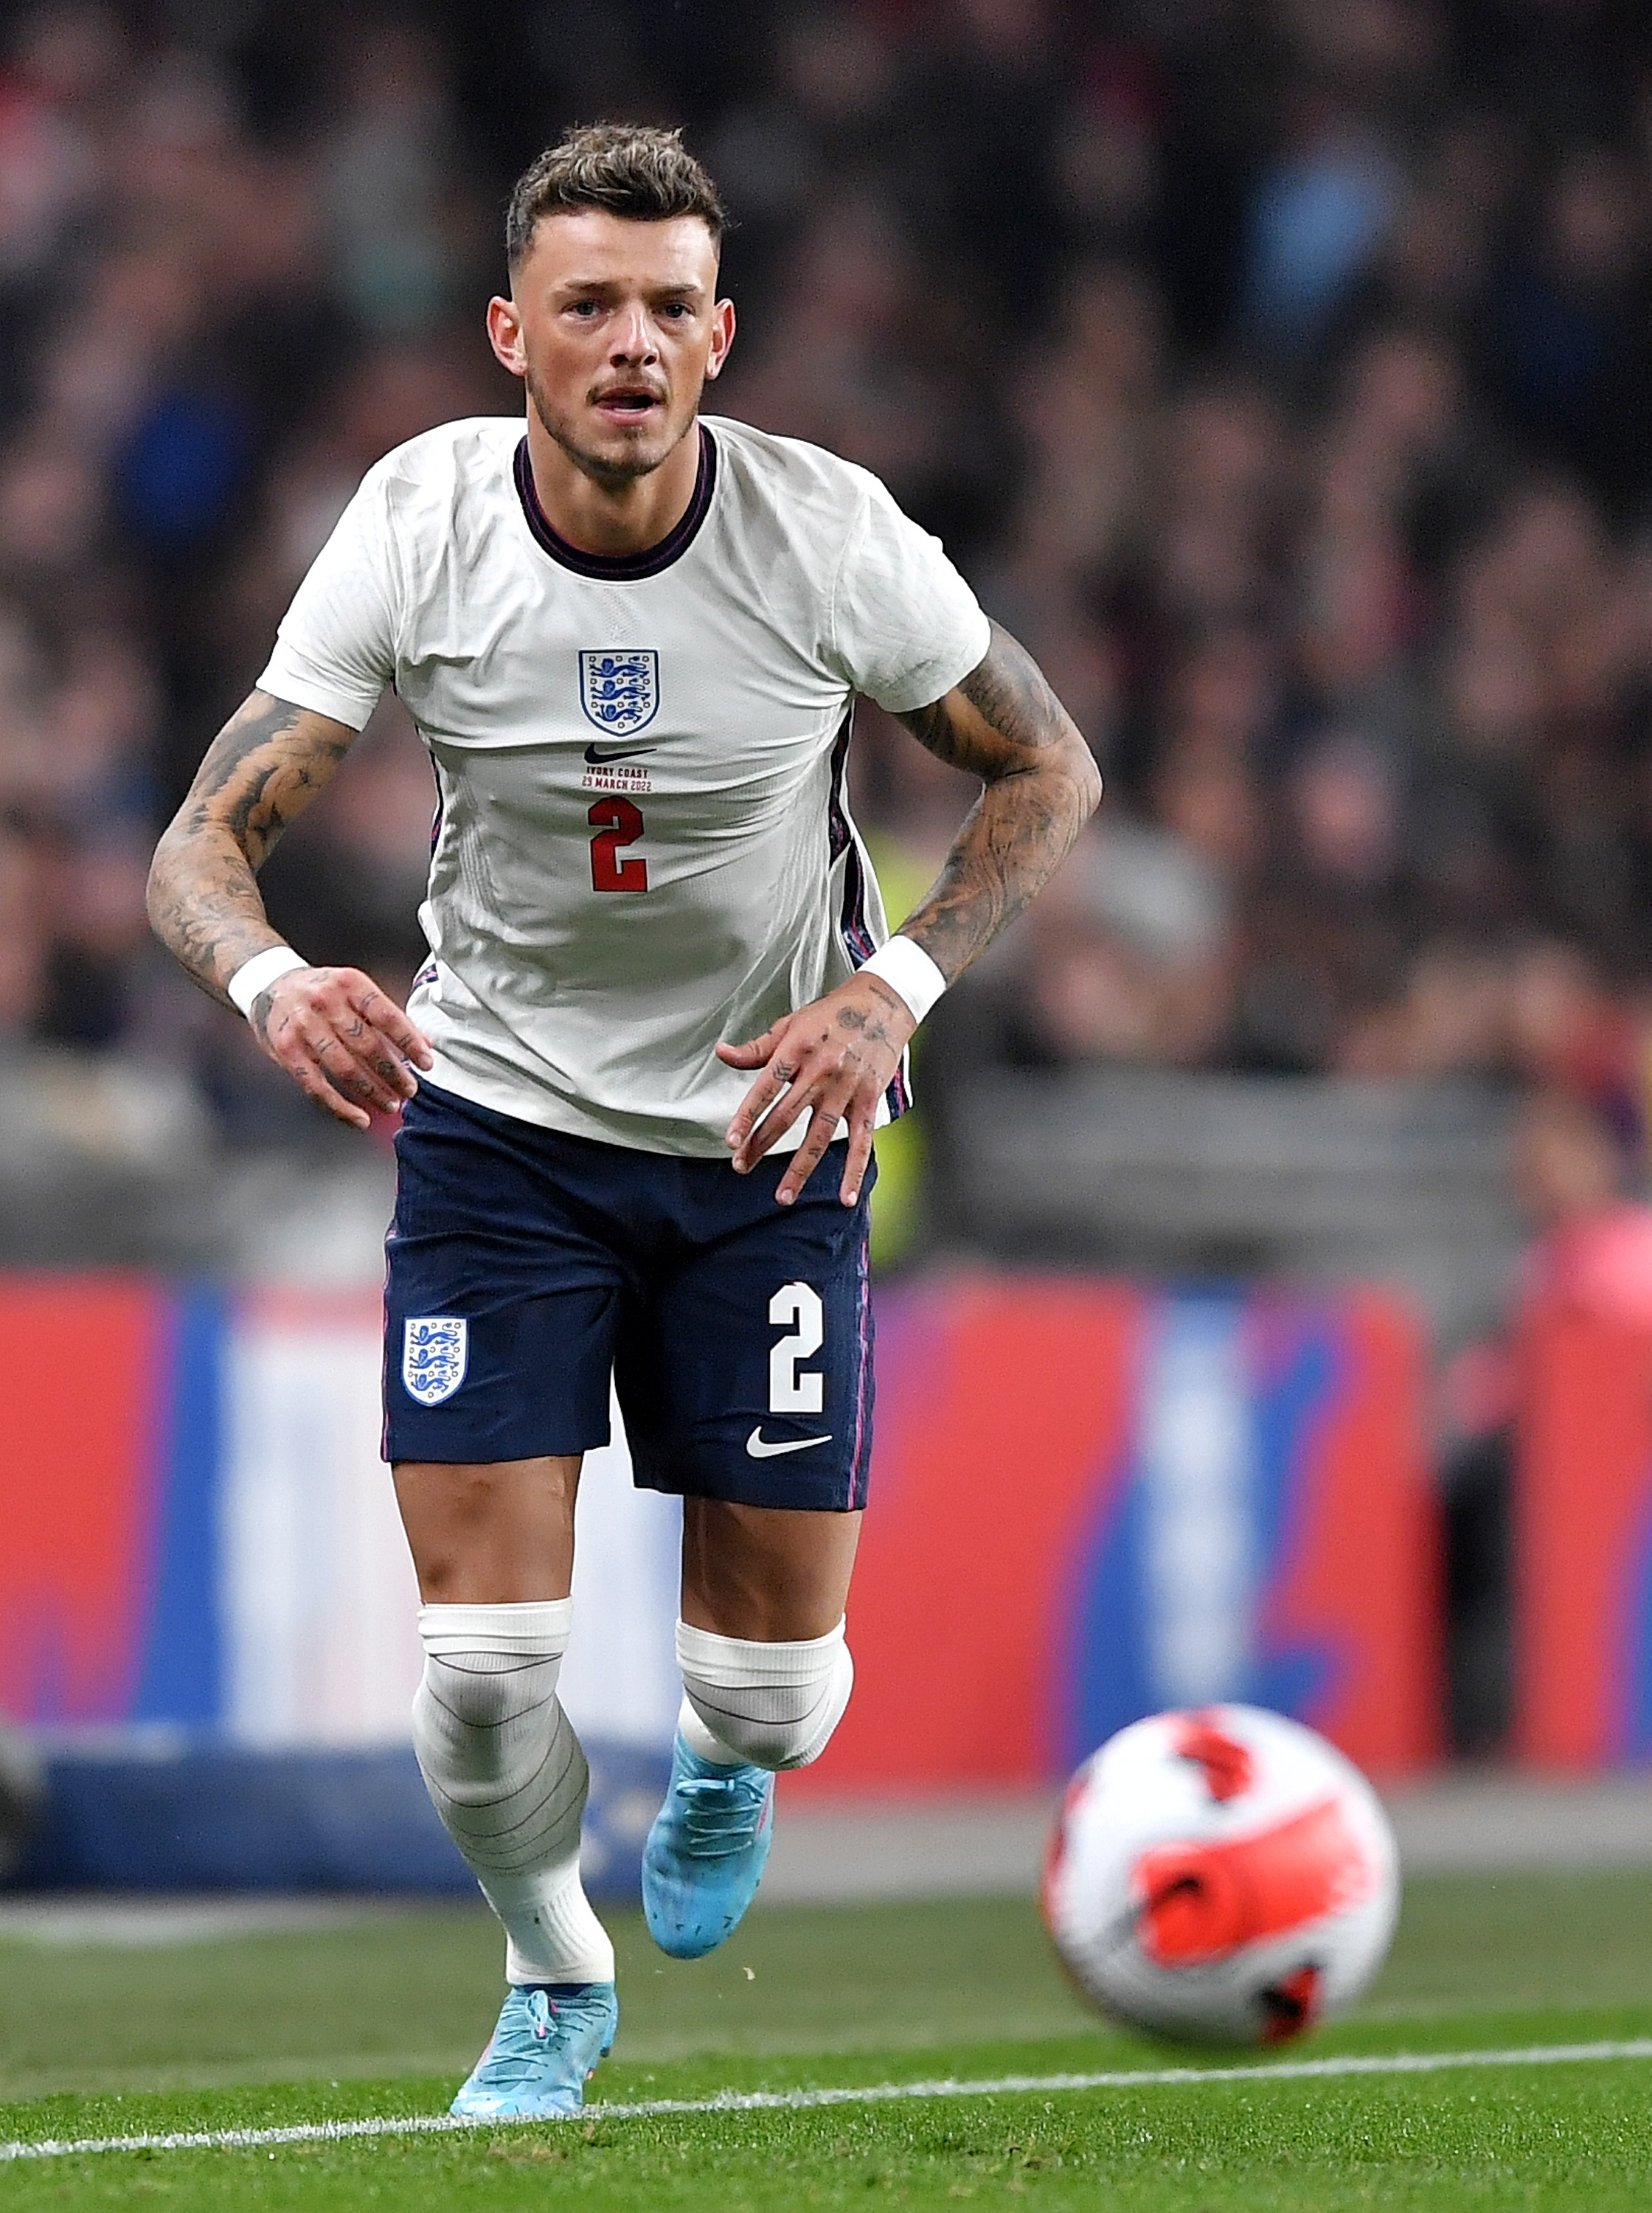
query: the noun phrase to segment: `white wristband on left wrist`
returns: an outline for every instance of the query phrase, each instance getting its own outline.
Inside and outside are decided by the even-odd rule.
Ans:
[[[947,978],[931,957],[911,939],[898,935],[891,938],[863,963],[861,972],[875,973],[899,996],[911,1012],[915,1021],[921,1023],[947,988]]]

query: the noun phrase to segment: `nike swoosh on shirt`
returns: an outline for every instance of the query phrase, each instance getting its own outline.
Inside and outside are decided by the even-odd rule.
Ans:
[[[594,744],[588,745],[584,752],[584,760],[590,765],[604,765],[658,750],[657,742],[635,747],[600,749]]]
[[[759,1460],[786,1454],[823,1444],[832,1440],[829,1432],[826,1436],[796,1440],[769,1441],[763,1439],[760,1425],[754,1428],[746,1442],[746,1451],[748,1456]]]

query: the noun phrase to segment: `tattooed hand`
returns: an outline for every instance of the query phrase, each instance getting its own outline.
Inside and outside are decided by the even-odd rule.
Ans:
[[[353,968],[310,967],[288,972],[253,1003],[250,1024],[265,1052],[296,1081],[306,1094],[344,1122],[367,1131],[373,1113],[394,1113],[418,1088],[412,1064],[427,1069],[433,1060],[429,1043],[404,1013],[365,973]]]
[[[803,1113],[810,1115],[808,1131],[777,1187],[781,1204],[792,1204],[838,1133],[840,1120],[848,1124],[848,1155],[838,1195],[846,1207],[857,1202],[870,1157],[878,1104],[897,1071],[904,1047],[917,1025],[900,996],[880,978],[861,973],[745,1045],[718,1044],[717,1055],[728,1067],[764,1071],[748,1091],[727,1133],[736,1170],[747,1174]]]

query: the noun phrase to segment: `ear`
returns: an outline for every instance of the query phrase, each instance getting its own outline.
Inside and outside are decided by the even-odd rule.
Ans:
[[[486,325],[491,344],[498,361],[514,375],[524,377],[527,367],[519,311],[512,300],[497,296],[490,301],[486,314]]]
[[[735,311],[732,301],[724,299],[716,302],[713,310],[711,341],[704,374],[708,381],[713,380],[720,374],[734,339],[736,325]]]

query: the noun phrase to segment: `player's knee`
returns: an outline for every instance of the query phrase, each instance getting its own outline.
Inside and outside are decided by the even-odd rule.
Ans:
[[[522,1726],[552,1706],[570,1624],[571,1600],[491,1606],[430,1605],[420,1608],[419,1625],[426,1663],[414,1706],[415,1743],[420,1749],[441,1747],[466,1772],[478,1777],[509,1766],[524,1751]]]
[[[677,1649],[688,1706],[710,1735],[740,1759],[773,1771],[807,1766],[823,1752],[847,1705],[853,1684],[853,1667],[841,1622],[823,1637],[785,1643],[760,1643],[724,1637],[678,1622]]]

